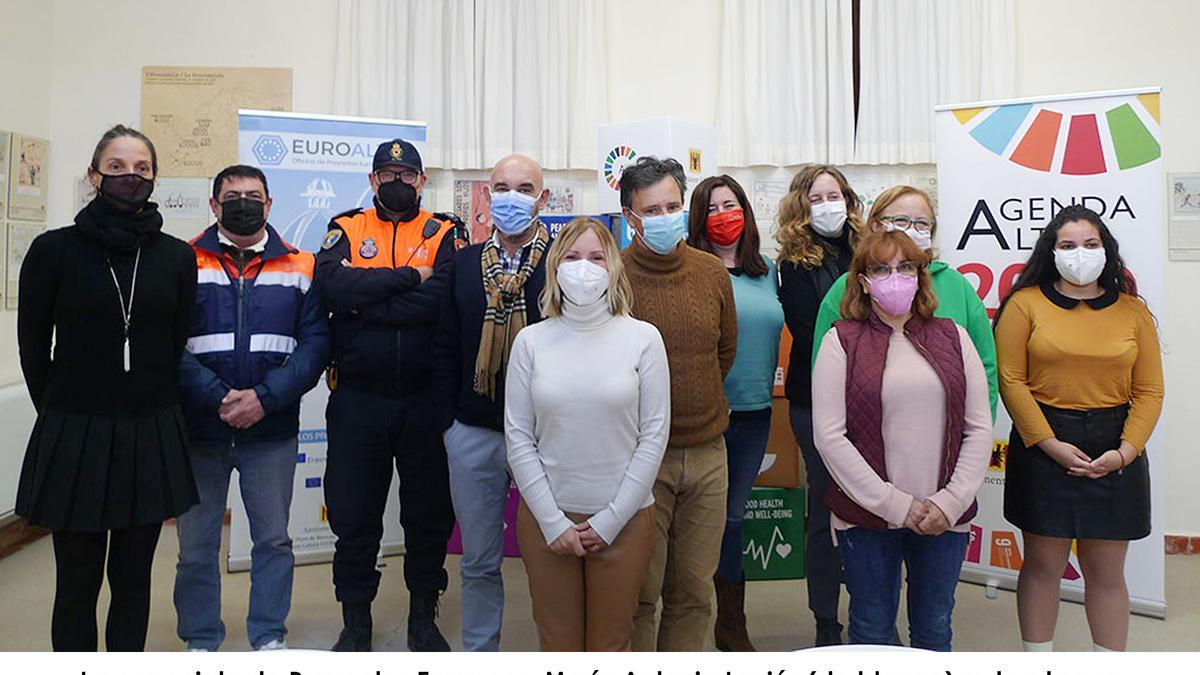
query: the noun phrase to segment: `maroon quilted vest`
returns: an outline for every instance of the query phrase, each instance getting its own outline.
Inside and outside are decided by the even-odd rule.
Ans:
[[[841,320],[834,323],[839,339],[847,356],[845,397],[847,437],[874,471],[884,480],[888,480],[884,440],[882,434],[882,382],[892,328],[873,313],[864,321]],[[945,487],[958,461],[964,426],[966,383],[959,333],[955,323],[950,319],[936,318],[927,321],[914,317],[904,327],[905,336],[931,365],[941,381],[946,393],[944,444],[938,482],[939,490]],[[889,526],[883,519],[855,503],[835,482],[831,482],[825,501],[833,513],[846,522],[878,530],[886,530]],[[974,501],[956,524],[961,525],[971,520],[978,509]]]

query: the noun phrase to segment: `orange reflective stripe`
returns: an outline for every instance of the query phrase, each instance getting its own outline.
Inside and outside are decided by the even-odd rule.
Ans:
[[[422,210],[411,220],[395,225],[378,217],[375,209],[368,209],[349,218],[343,218],[334,222],[343,229],[349,246],[352,266],[364,268],[384,268],[433,266],[443,235],[452,227],[451,223],[435,220],[439,227],[435,234],[427,239],[423,236],[426,222],[432,218],[431,212]]]

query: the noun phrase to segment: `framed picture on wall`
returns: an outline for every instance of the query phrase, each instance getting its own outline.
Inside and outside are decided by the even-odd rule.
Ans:
[[[11,145],[9,152],[8,189],[8,220],[38,221],[45,222],[47,215],[47,168],[49,144],[47,140],[21,134],[12,134]]]
[[[15,310],[18,306],[20,270],[27,252],[32,242],[45,228],[43,224],[39,224],[10,221],[5,228],[5,249],[4,253],[5,265],[5,308],[9,310]]]
[[[0,130],[0,219],[3,219],[7,213],[8,182],[9,170],[9,150],[11,142],[11,132]]]

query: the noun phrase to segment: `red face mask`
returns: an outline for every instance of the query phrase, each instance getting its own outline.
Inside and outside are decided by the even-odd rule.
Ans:
[[[744,213],[742,209],[737,209],[718,213],[709,214],[706,223],[708,237],[715,245],[727,246],[736,243],[742,235],[745,226]]]

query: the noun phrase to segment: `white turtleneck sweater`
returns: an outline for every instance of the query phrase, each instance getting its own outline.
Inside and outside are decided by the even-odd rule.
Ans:
[[[666,447],[670,426],[670,382],[667,358],[662,338],[653,324],[609,313],[606,298],[583,308],[564,301],[563,315],[526,327],[516,336],[506,377],[505,429],[509,464],[521,495],[539,524],[548,545],[573,525],[564,513],[592,514],[588,523],[610,545],[636,512],[653,504],[652,488]]]

